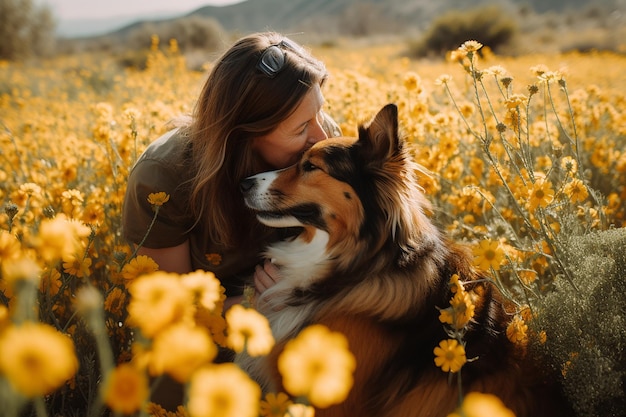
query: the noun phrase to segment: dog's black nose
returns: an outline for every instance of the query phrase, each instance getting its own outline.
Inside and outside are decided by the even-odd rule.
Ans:
[[[256,182],[254,178],[246,178],[240,182],[240,191],[244,193],[250,191],[254,186]]]

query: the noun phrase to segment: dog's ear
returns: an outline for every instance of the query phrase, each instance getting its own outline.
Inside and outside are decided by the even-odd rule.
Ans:
[[[357,143],[360,145],[363,159],[368,162],[375,161],[384,161],[396,153],[401,147],[400,139],[398,135],[398,110],[396,104],[388,104],[380,110],[368,125],[359,126],[359,138]]]

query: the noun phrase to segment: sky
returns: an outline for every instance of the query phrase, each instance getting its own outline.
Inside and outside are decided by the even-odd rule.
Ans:
[[[62,20],[93,19],[100,19],[116,17],[141,16],[171,12],[176,13],[181,13],[189,12],[201,7],[209,5],[226,5],[240,2],[243,0],[39,0],[40,4],[45,4],[49,5],[57,19]]]

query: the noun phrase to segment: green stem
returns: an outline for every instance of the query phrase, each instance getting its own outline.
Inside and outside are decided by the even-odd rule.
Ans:
[[[140,243],[136,246],[134,251],[130,257],[123,263],[119,266],[119,271],[121,271],[125,265],[130,260],[136,257],[139,249],[142,247],[146,240],[150,232],[156,221],[160,207],[161,206],[154,206],[154,209],[155,213],[147,230]]]

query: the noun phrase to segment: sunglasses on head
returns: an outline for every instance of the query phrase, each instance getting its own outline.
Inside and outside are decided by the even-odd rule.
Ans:
[[[293,51],[297,51],[301,48],[287,40],[282,40],[280,43],[269,46],[263,51],[255,67],[268,77],[273,78],[284,69],[286,61],[286,56],[285,49],[289,49]]]

